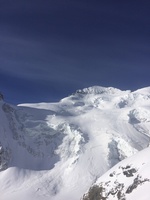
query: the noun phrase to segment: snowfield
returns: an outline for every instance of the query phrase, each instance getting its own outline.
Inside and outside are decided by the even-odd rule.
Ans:
[[[105,179],[110,181],[109,188],[111,189],[114,184],[113,180],[123,180],[124,184],[123,191],[126,191],[128,186],[132,184],[138,173],[138,169],[142,169],[142,173],[136,181],[140,182],[138,187],[127,194],[127,199],[138,199],[146,200],[150,199],[150,195],[142,199],[139,194],[142,189],[149,188],[149,177],[148,173],[149,159],[148,157],[149,149],[144,149],[149,146],[150,140],[150,87],[144,88],[133,92],[129,91],[122,91],[113,87],[108,88],[97,86],[80,90],[56,103],[23,104],[16,106],[10,105],[1,98],[0,103],[0,192],[0,200],[69,200],[80,200],[82,197],[94,183],[99,184],[102,182],[106,183]],[[114,173],[112,177],[104,173],[121,161],[126,163],[121,164],[122,168],[115,167]],[[125,167],[135,175],[130,178],[128,178],[122,174]],[[136,154],[133,158],[133,162],[126,158]],[[134,164],[135,159],[135,170],[130,170]],[[117,198],[112,195],[109,199]],[[141,162],[146,164],[142,166]],[[143,183],[144,179],[148,179]]]

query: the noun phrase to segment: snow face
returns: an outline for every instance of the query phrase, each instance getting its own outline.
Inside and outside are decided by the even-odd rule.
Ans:
[[[134,92],[128,91],[122,91],[118,89],[95,86],[80,90],[56,103],[23,104],[16,107],[8,104],[2,101],[0,103],[0,120],[1,124],[0,129],[0,192],[4,200],[28,199],[35,200],[67,200],[65,199],[79,200],[80,198],[99,177],[120,161],[135,154],[149,145],[150,139],[150,120],[149,116],[150,110],[150,97],[149,88],[140,89]]]

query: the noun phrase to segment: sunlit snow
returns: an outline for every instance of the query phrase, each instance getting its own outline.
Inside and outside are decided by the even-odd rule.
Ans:
[[[122,91],[118,89],[95,86],[78,91],[56,103],[23,104],[16,106],[10,105],[1,100],[0,103],[0,162],[0,188],[1,200],[69,200],[79,200],[88,189],[106,172],[116,164],[122,160],[135,154],[149,145],[150,139],[150,87],[141,89],[134,92],[129,91]]]

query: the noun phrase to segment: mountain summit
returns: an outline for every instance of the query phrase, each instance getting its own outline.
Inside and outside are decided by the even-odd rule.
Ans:
[[[74,200],[79,200],[88,189],[106,172],[119,162],[135,154],[149,146],[150,140],[150,87],[144,88],[133,92],[129,91],[123,91],[110,87],[108,88],[96,86],[80,90],[56,103],[21,104],[17,106],[12,106],[0,100],[0,191],[2,200],[14,200],[18,199],[25,200],[65,200],[69,199]]]

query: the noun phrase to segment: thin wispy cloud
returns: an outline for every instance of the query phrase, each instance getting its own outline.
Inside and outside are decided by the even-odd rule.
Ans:
[[[63,1],[59,0],[55,1],[29,0],[6,0],[0,2],[0,80],[1,78],[0,90],[13,95],[13,91],[20,94],[23,87],[24,92],[17,102],[21,102],[24,98],[24,94],[31,94],[35,91],[37,87],[42,91],[43,101],[48,99],[47,93],[51,90],[55,99],[61,98],[77,89],[94,85],[112,86],[122,89],[135,89],[149,85],[150,60],[149,56],[150,50],[150,43],[149,39],[150,29],[147,22],[150,20],[149,7],[146,3],[122,2],[113,2],[87,1],[83,0],[79,1]],[[34,101],[32,96],[28,95],[31,97],[29,101]]]

